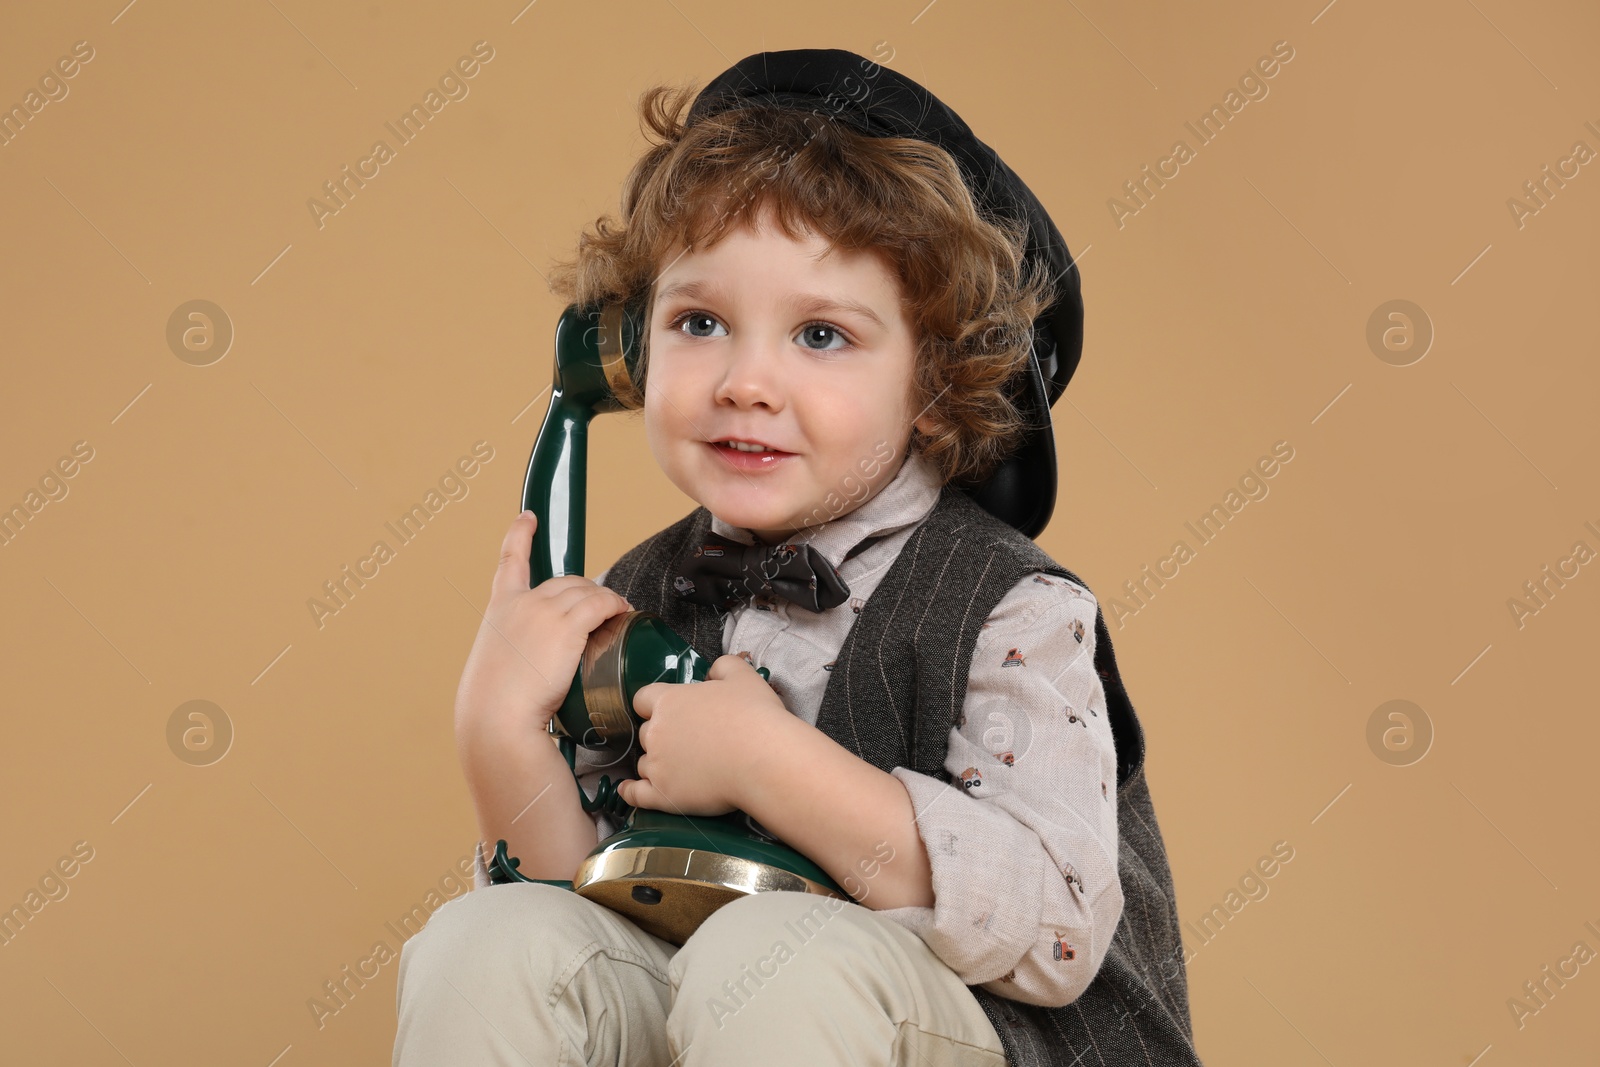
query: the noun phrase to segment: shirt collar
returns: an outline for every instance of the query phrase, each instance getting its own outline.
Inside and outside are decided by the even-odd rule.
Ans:
[[[837,568],[851,549],[868,537],[886,536],[923,520],[938,501],[943,484],[937,468],[919,452],[911,451],[893,478],[865,503],[838,517],[798,531],[791,540],[796,544],[809,544]],[[748,545],[758,543],[752,530],[729,525],[714,515],[710,521],[713,532]]]

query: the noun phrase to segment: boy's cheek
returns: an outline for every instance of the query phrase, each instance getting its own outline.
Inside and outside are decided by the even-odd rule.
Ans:
[[[643,411],[647,434],[656,442],[667,436],[676,437],[686,436],[685,429],[690,426],[682,412],[682,404],[678,399],[667,376],[658,372],[652,375],[649,388],[646,392]]]
[[[691,407],[700,407],[709,401],[718,384],[707,372],[696,374],[680,365],[685,361],[676,359],[671,352],[657,351],[653,354],[644,395],[644,411],[647,418],[653,417],[659,422],[674,421],[686,425],[693,416]]]

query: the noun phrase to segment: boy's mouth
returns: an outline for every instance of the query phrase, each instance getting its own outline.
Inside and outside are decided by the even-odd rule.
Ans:
[[[739,439],[725,439],[718,441],[707,442],[707,446],[724,462],[740,470],[759,470],[772,468],[780,464],[782,460],[792,457],[797,454],[777,449],[764,443]]]

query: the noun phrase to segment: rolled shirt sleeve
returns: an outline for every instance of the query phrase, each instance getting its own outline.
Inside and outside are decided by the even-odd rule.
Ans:
[[[1102,682],[1093,666],[1097,602],[1090,592],[1061,577],[1037,573],[1025,577],[996,604],[975,644],[963,710],[951,732],[945,767],[951,782],[896,766],[890,773],[906,787],[929,860],[935,904],[879,910],[878,914],[915,931],[962,980],[1009,999],[1047,1006],[1068,1005],[1084,992],[1101,965],[1121,916],[1123,897],[1117,869],[1116,756]]]

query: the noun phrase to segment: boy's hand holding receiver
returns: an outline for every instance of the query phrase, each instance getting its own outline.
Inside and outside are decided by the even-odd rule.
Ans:
[[[612,616],[632,610],[625,598],[582,575],[557,576],[530,588],[530,552],[538,518],[526,512],[515,519],[505,537],[488,604],[460,682],[456,702],[456,729],[459,743],[520,744],[531,738],[550,748],[548,738],[539,738],[566,696],[591,633]]]
[[[537,518],[526,512],[516,518],[505,535],[488,605],[459,683],[455,706],[457,751],[477,810],[482,837],[490,844],[503,836],[528,877],[569,879],[595,843],[594,825],[579,804],[570,768],[547,732],[548,724],[566,696],[591,633],[610,617],[632,610],[625,598],[581,575],[557,576],[530,588],[530,554]]]

